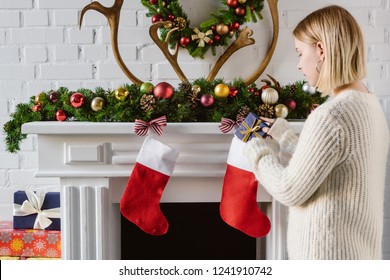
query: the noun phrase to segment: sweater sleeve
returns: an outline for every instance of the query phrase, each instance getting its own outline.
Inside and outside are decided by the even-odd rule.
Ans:
[[[288,206],[295,206],[300,205],[308,200],[338,163],[342,156],[342,136],[343,132],[336,119],[325,110],[318,108],[308,118],[300,135],[298,143],[290,161],[287,166],[283,166],[278,158],[267,145],[263,139],[255,138],[247,143],[244,149],[244,153],[250,162],[254,173],[259,181],[276,200]]]

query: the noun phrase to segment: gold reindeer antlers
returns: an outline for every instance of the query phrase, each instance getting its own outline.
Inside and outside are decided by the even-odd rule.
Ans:
[[[109,23],[111,34],[111,41],[114,55],[117,62],[121,69],[125,74],[134,84],[141,85],[143,82],[133,75],[124,63],[121,57],[118,46],[118,29],[120,17],[120,13],[122,5],[124,0],[116,0],[112,7],[109,8],[102,5],[99,2],[95,1],[84,7],[81,13],[80,18],[80,23],[79,27],[81,28],[82,21],[85,13],[89,10],[95,10],[99,12],[104,15],[107,19]]]
[[[116,0],[112,7],[104,7],[99,2],[95,1],[84,7],[81,13],[80,20],[80,29],[84,14],[89,10],[95,10],[103,14],[107,19],[109,23],[111,34],[111,41],[114,55],[117,62],[121,69],[132,82],[137,85],[141,85],[143,82],[133,75],[124,63],[121,57],[118,46],[118,29],[120,17],[120,13],[124,0]],[[272,18],[273,26],[273,36],[271,44],[264,59],[254,73],[248,78],[244,80],[245,84],[248,85],[256,81],[264,71],[270,61],[275,50],[279,31],[278,0],[267,0],[268,2]],[[187,81],[187,79],[180,67],[177,60],[178,58],[178,45],[176,45],[173,55],[169,50],[169,37],[175,29],[170,31],[164,43],[161,41],[158,35],[158,29],[163,25],[169,23],[169,21],[164,22],[158,22],[152,25],[149,30],[150,36],[161,50],[166,58],[172,66],[181,81]],[[219,58],[209,74],[207,79],[211,81],[215,78],[220,69],[223,65],[230,57],[234,52],[244,47],[254,44],[255,40],[251,37],[253,32],[246,26],[240,33],[238,37]]]
[[[214,79],[220,69],[223,65],[230,57],[233,53],[242,48],[251,45],[255,43],[254,39],[250,37],[253,33],[253,31],[247,27],[244,28],[244,29],[240,31],[238,38],[232,43],[220,57],[210,72],[207,79],[209,81],[215,80]]]
[[[176,43],[175,49],[173,54],[170,53],[169,48],[169,43],[168,45],[170,34],[171,36],[172,32],[168,33],[168,35],[166,38],[165,42],[161,41],[158,35],[158,29],[162,26],[169,23],[171,21],[167,21],[161,22],[162,21],[154,23],[150,28],[149,31],[150,36],[163,53],[166,58],[172,66],[179,78],[182,82],[187,81],[187,79],[185,75],[181,69],[177,61],[178,57],[178,46]]]
[[[248,78],[244,80],[245,84],[248,85],[256,81],[264,71],[265,69],[268,65],[273,55],[277,43],[279,31],[279,23],[278,10],[277,3],[278,5],[278,0],[268,0],[268,2],[271,14],[273,25],[273,38],[270,46],[266,55],[264,59],[256,71]]]

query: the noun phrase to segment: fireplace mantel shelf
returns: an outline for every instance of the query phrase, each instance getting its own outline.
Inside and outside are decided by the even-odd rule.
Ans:
[[[38,167],[35,177],[56,177],[60,178],[61,200],[62,259],[120,259],[120,220],[119,203],[129,177],[135,164],[138,153],[145,138],[136,135],[134,131],[134,123],[123,123],[107,122],[103,123],[83,122],[33,122],[22,125],[22,133],[38,135]],[[225,134],[221,133],[217,123],[168,123],[162,136],[154,136],[160,141],[175,148],[180,151],[174,171],[161,197],[161,202],[185,203],[200,202],[220,202],[228,152],[234,131]],[[270,203],[268,215],[274,228],[267,237],[267,259],[285,259],[285,241],[286,213],[285,208],[275,201],[260,185],[257,194],[257,201]],[[302,129],[304,122],[290,122],[294,130],[298,134]],[[267,139],[268,144],[278,153],[278,146],[275,141]]]
[[[48,121],[44,122],[33,122],[24,124],[22,132],[28,134],[71,134],[99,135],[103,134],[114,135],[129,135],[134,134],[134,122],[124,122],[67,122]],[[192,122],[186,123],[168,123],[164,129],[164,133],[175,133],[198,134],[212,134],[221,133],[218,127],[219,123],[214,123],[200,122],[198,123]],[[301,130],[304,122],[300,121],[289,122],[294,130],[298,134]],[[232,131],[227,134],[233,134]]]

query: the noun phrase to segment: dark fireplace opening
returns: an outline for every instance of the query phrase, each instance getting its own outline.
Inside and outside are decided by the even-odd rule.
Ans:
[[[261,249],[264,245],[265,240],[252,238],[226,224],[221,218],[219,212],[219,203],[161,203],[161,209],[169,223],[169,230],[164,236],[152,236],[144,232],[121,215],[121,259],[126,260],[174,260],[178,259],[187,260],[238,260],[263,259],[264,252]]]

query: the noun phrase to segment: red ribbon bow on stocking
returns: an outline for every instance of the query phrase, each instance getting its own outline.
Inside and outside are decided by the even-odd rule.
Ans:
[[[154,119],[149,122],[146,122],[142,120],[136,119],[134,129],[135,133],[139,136],[144,136],[147,134],[149,127],[160,136],[163,134],[163,127],[167,125],[166,116],[161,116],[161,117]]]
[[[241,122],[237,122],[228,118],[226,118],[222,117],[221,122],[219,125],[220,132],[227,133],[231,130],[236,126],[240,125]]]

